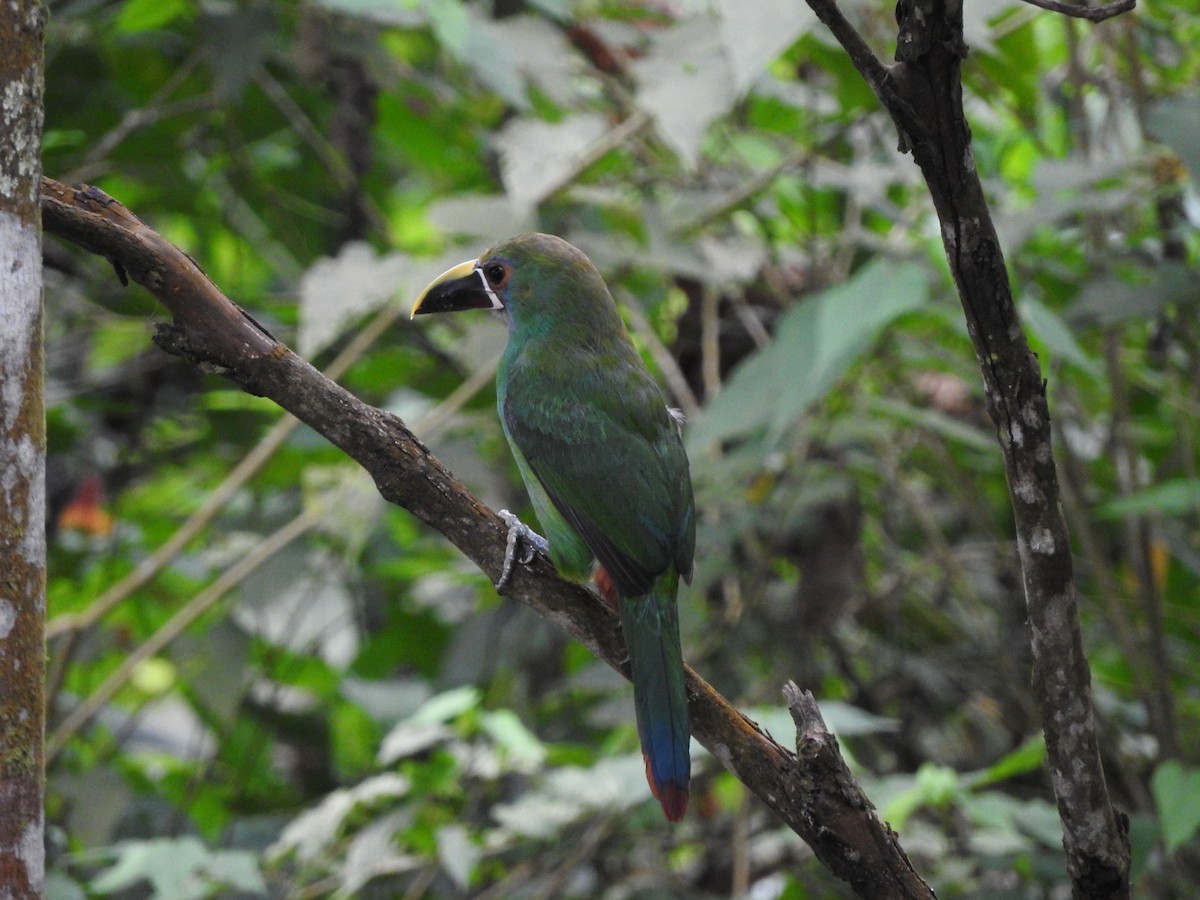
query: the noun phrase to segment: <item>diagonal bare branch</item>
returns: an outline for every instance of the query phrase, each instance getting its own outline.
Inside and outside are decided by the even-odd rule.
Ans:
[[[173,314],[174,324],[160,326],[154,340],[165,350],[224,375],[252,394],[269,397],[328,439],[371,473],[384,499],[401,506],[443,534],[494,581],[502,568],[507,527],[460,483],[396,416],[368,405],[317,371],[259,326],[210,281],[195,262],[98,189],[84,187],[77,190],[43,178],[41,202],[45,230],[109,259],[119,271],[150,290]],[[880,821],[846,769],[835,742],[809,728],[806,749],[818,738],[822,752],[796,757],[738,711],[691,668],[686,671],[693,734],[727,768],[815,850],[823,864],[865,898],[929,898],[934,895],[912,867],[892,831]],[[530,606],[627,678],[626,654],[616,615],[587,589],[559,578],[547,559],[539,556],[529,566],[518,566],[503,595]]]

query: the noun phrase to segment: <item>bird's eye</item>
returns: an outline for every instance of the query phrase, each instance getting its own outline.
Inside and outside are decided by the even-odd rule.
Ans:
[[[507,279],[508,272],[507,268],[503,264],[496,262],[485,265],[483,271],[484,275],[489,284],[494,288],[500,288]]]

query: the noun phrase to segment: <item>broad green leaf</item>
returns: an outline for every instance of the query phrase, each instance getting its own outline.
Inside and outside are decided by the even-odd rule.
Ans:
[[[143,32],[163,27],[179,17],[193,12],[193,6],[190,0],[126,0],[116,20],[116,25],[119,30],[129,33]]]
[[[1165,850],[1169,853],[1190,839],[1200,827],[1200,769],[1187,767],[1174,760],[1161,764],[1152,776],[1151,787],[1158,810]]]
[[[82,886],[65,873],[52,870],[47,872],[44,887],[46,900],[87,900],[87,894]]]
[[[348,562],[327,550],[315,550],[298,542],[283,549],[246,578],[237,593],[237,603],[232,614],[235,621],[246,630],[280,647],[297,652],[317,651],[332,667],[343,668],[353,659],[359,645],[360,635],[355,625],[351,594],[346,579]]]
[[[749,89],[770,63],[817,22],[815,14],[803,0],[718,0],[717,7],[720,13],[719,28],[725,55],[732,71],[735,91],[740,95]]]
[[[568,21],[571,16],[571,12],[572,4],[571,0],[529,0],[529,5],[538,9],[552,18],[562,21]]]
[[[937,807],[948,805],[958,797],[962,791],[963,785],[959,774],[953,769],[933,763],[923,763],[919,768],[916,775],[916,784],[923,794],[923,803]]]
[[[423,0],[421,7],[427,17],[432,30],[439,43],[454,56],[461,59],[465,58],[470,37],[471,22],[467,7],[459,0]]]
[[[105,322],[92,336],[88,358],[88,367],[99,373],[107,372],[132,359],[144,351],[150,331],[147,322],[132,318],[114,318]]]
[[[741,365],[686,435],[690,450],[696,454],[712,443],[765,429],[769,440],[776,441],[813,404],[825,396],[848,370],[874,343],[882,329],[897,317],[922,305],[928,297],[927,271],[918,264],[875,260],[848,280],[803,301],[782,317],[773,342]]]
[[[258,862],[258,855],[247,851],[219,850],[211,854],[206,867],[207,871],[214,880],[237,891],[255,894],[267,894],[267,886]]]
[[[1023,321],[1036,337],[1042,341],[1051,353],[1096,378],[1103,377],[1100,367],[1081,347],[1067,324],[1054,312],[1039,302],[1031,298],[1026,298],[1020,302],[1020,314]]]
[[[477,707],[483,697],[477,687],[465,686],[441,693],[429,699],[415,712],[409,721],[414,724],[441,723],[448,722]]]
[[[348,900],[362,895],[362,887],[374,878],[412,871],[428,864],[428,860],[415,854],[398,852],[396,834],[410,824],[412,814],[405,809],[380,816],[354,834],[345,853],[344,864],[341,868],[342,883],[340,889],[335,896],[336,900]]]
[[[976,788],[1002,781],[1040,768],[1045,760],[1045,738],[1039,734],[1031,738],[971,779],[971,786]]]
[[[550,123],[531,118],[515,119],[495,137],[501,160],[501,172],[507,195],[519,211],[532,207],[569,181],[582,167],[591,147],[609,133],[610,125],[600,115],[580,114],[556,123]]]
[[[495,805],[491,814],[502,826],[516,835],[539,838],[552,838],[562,833],[564,828],[589,810],[621,811],[650,799],[645,787],[644,763],[639,753],[600,760],[590,768],[569,767],[552,770],[536,790],[524,793],[511,802]]]
[[[510,43],[493,18],[483,14],[473,5],[466,8],[469,19],[465,40],[460,43],[455,41],[447,47],[464,65],[468,66],[481,82],[518,110],[527,110],[530,105],[524,79],[517,64],[518,50],[524,49]],[[446,0],[425,0],[426,8],[441,6]]]
[[[271,413],[274,417],[278,417],[280,410],[279,405],[268,398],[252,395],[240,390],[232,389],[215,389],[207,392],[197,398],[198,404],[204,409],[219,412],[247,411]]]
[[[394,727],[385,737],[381,743],[377,758],[380,765],[385,766],[426,751],[453,738],[455,732],[448,726],[439,722],[413,723],[405,722]]]
[[[1200,509],[1200,479],[1178,478],[1156,484],[1128,496],[1107,502],[1098,508],[1097,514],[1106,518],[1115,518],[1155,513],[1170,516],[1182,515]]]
[[[1195,271],[1182,263],[1163,263],[1152,268],[1135,271],[1132,277],[1119,277],[1114,274],[1091,278],[1085,282],[1069,312],[1069,319],[1074,325],[1089,324],[1108,325],[1135,320],[1151,320],[1173,305],[1193,303],[1196,293]]]
[[[545,747],[511,710],[498,710],[485,713],[481,718],[482,727],[508,755],[508,761],[517,767],[527,771],[533,771],[542,763],[546,755]]]
[[[337,539],[342,546],[357,553],[374,530],[386,506],[374,482],[364,469],[354,464],[340,463],[332,466],[309,466],[302,474],[305,509],[319,518],[319,526],[324,532]]]
[[[1019,853],[1028,847],[1029,840],[1018,828],[1015,821],[1019,801],[998,791],[989,791],[978,794],[964,793],[960,798],[961,807],[973,826],[970,836],[971,848],[977,852],[994,856]]]
[[[112,893],[132,887],[142,881],[149,882],[157,897],[184,900],[203,897],[207,892],[197,874],[209,859],[209,852],[202,842],[194,837],[162,838],[141,841],[132,841],[121,845],[117,862],[94,879],[90,886],[92,890],[103,894]]]
[[[819,703],[820,713],[829,731],[840,738],[865,735],[891,733],[898,730],[899,722],[894,718],[879,716],[841,701],[824,700]],[[795,725],[788,710],[781,707],[761,706],[745,708],[745,714],[784,745],[794,744]]]
[[[443,868],[462,892],[470,886],[472,875],[482,855],[482,851],[471,839],[467,829],[460,825],[446,825],[437,831],[437,854]]]
[[[1153,106],[1148,119],[1148,129],[1155,138],[1169,145],[1189,169],[1193,179],[1200,180],[1200,97],[1193,91],[1164,100]]]
[[[1055,804],[1044,799],[1032,798],[1021,802],[1021,810],[1018,816],[1017,823],[1023,832],[1038,840],[1044,846],[1056,852],[1061,851],[1063,835],[1062,824]]]
[[[512,55],[513,66],[533,87],[544,94],[557,108],[569,109],[576,106],[581,83],[579,75],[584,66],[579,53],[571,44],[565,29],[545,16],[529,15],[514,15],[486,22],[490,38],[508,47],[519,48],[519,52]]]
[[[391,301],[403,304],[410,294],[414,301],[419,289],[407,277],[413,265],[404,254],[392,253],[380,256],[366,242],[350,242],[341,248],[337,257],[321,257],[304,273],[300,285],[300,327],[297,341],[299,352],[306,357],[311,357],[337,339],[351,323]]]
[[[936,409],[920,408],[904,402],[884,397],[879,397],[868,402],[870,410],[889,417],[901,422],[926,429],[951,441],[981,452],[995,454],[998,448],[997,440],[989,433],[952,417]]]
[[[301,813],[284,828],[279,838],[266,852],[267,859],[276,859],[294,852],[300,861],[312,860],[327,852],[337,837],[345,817],[361,805],[369,806],[382,801],[392,801],[408,793],[411,786],[409,780],[395,773],[384,773],[365,780],[352,788],[335,790],[322,799],[317,805]]]
[[[662,137],[689,167],[697,164],[701,140],[709,126],[732,107],[736,99],[733,77],[724,56],[718,23],[709,15],[690,19],[658,34],[649,52],[631,67],[638,85],[637,105],[653,117]]]

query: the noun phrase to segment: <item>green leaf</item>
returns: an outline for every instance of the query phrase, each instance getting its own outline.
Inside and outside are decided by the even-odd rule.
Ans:
[[[975,776],[971,781],[971,786],[976,788],[1002,781],[1040,768],[1045,758],[1045,738],[1039,734],[1030,738],[992,765]]]
[[[611,129],[604,116],[580,114],[552,124],[532,118],[516,118],[495,136],[495,143],[500,155],[502,177],[508,197],[516,209],[529,209],[571,180],[578,172],[594,144],[602,141]]]
[[[212,853],[207,866],[207,870],[215,881],[241,892],[264,894],[268,891],[260,868],[257,855],[246,851],[220,850]]]
[[[453,720],[468,711],[477,707],[481,701],[481,692],[471,685],[447,691],[430,698],[414,713],[409,722],[413,724],[443,723]]]
[[[1176,761],[1168,761],[1158,767],[1151,779],[1151,787],[1158,810],[1165,850],[1169,853],[1191,838],[1200,826],[1200,770],[1184,766]]]
[[[280,410],[278,404],[264,397],[252,395],[240,390],[232,389],[227,390],[215,389],[204,393],[196,400],[202,408],[217,412],[238,412],[245,411],[271,413],[277,416]]]
[[[908,403],[884,397],[869,400],[868,407],[871,412],[885,415],[905,424],[923,428],[948,440],[985,453],[994,455],[998,446],[996,438],[981,429],[954,418],[936,409],[919,408]]]
[[[482,855],[481,849],[472,841],[467,830],[459,825],[449,825],[437,830],[437,850],[438,858],[443,868],[462,892],[470,886],[471,877]]]
[[[148,881],[158,897],[180,899],[205,896],[195,872],[206,864],[209,854],[203,843],[193,836],[176,839],[166,838],[128,842],[121,845],[117,862],[94,879],[90,886],[92,890],[102,894],[113,893],[133,886],[142,881]]]
[[[816,15],[808,5],[800,0],[718,0],[716,5],[720,13],[719,26],[725,57],[728,61],[733,77],[734,87],[739,96],[749,89],[769,64],[817,22]]]
[[[1026,298],[1020,302],[1020,315],[1026,325],[1051,353],[1096,378],[1102,377],[1102,372],[1098,364],[1084,351],[1075,338],[1069,327],[1062,318],[1039,302],[1031,298]]]
[[[149,329],[146,322],[131,318],[109,319],[93,333],[88,358],[88,367],[99,373],[107,373],[135,357],[144,351],[149,333]]]
[[[534,771],[540,766],[546,755],[545,747],[511,710],[497,710],[483,714],[481,718],[481,726],[507,754],[508,762],[526,771]]]
[[[278,839],[266,852],[267,859],[276,860],[293,853],[301,861],[313,860],[326,853],[336,840],[346,817],[360,807],[368,807],[394,805],[396,799],[408,793],[411,785],[408,779],[392,772],[371,777],[351,788],[335,790],[322,799],[315,807],[305,810],[286,826]]]
[[[1170,146],[1185,164],[1195,178],[1200,178],[1200,98],[1192,92],[1186,92],[1182,95],[1163,100],[1153,106],[1148,119],[1148,128],[1154,137]]]
[[[452,56],[468,67],[481,82],[517,109],[526,110],[530,105],[526,92],[525,81],[518,69],[515,49],[504,39],[503,32],[490,17],[479,13],[461,2],[452,3],[447,0],[423,0],[422,6],[437,40]]]
[[[121,31],[128,33],[136,33],[161,28],[181,16],[192,12],[190,0],[127,0],[116,20],[116,27]]]
[[[960,795],[962,784],[959,774],[953,769],[932,763],[922,763],[916,774],[916,785],[921,790],[924,803],[936,807],[944,807],[954,802]]]
[[[723,390],[706,408],[686,437],[692,454],[697,454],[711,443],[765,429],[774,442],[813,404],[825,396],[848,370],[872,345],[884,327],[901,315],[924,304],[928,296],[928,282],[924,266],[878,259],[857,272],[850,280],[803,301],[782,317],[773,342],[737,368]]]
[[[900,722],[894,718],[876,715],[860,708],[844,702],[833,700],[825,700],[820,703],[820,713],[830,731],[841,738],[872,734],[891,733],[899,730]]]
[[[87,900],[87,895],[81,885],[62,872],[51,870],[46,873],[45,886],[45,900]]]
[[[424,0],[420,6],[428,19],[431,29],[439,43],[456,58],[465,59],[467,52],[471,25],[468,10],[459,0]]]
[[[1108,502],[1098,508],[1097,515],[1106,518],[1115,518],[1155,513],[1171,516],[1180,515],[1200,509],[1200,479],[1179,478],[1169,480],[1146,488],[1131,495]]]
[[[632,71],[638,84],[637,105],[653,117],[663,138],[687,165],[694,166],[699,158],[701,140],[709,126],[732,107],[736,99],[733,74],[724,56],[718,21],[705,15],[689,19],[658,34],[648,52],[633,64]]]

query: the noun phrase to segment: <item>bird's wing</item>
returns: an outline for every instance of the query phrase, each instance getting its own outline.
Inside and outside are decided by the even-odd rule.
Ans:
[[[625,380],[619,395],[609,390],[589,391],[595,402],[579,399],[580,391],[546,391],[531,383],[509,385],[503,412],[508,432],[558,512],[573,527],[626,597],[646,594],[655,578],[674,563],[683,576],[690,576],[694,529],[690,480],[684,448],[659,391],[647,372]]]

